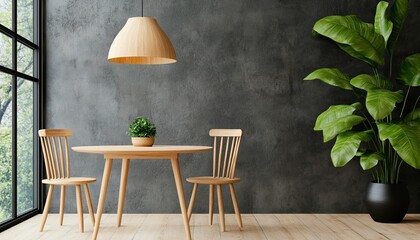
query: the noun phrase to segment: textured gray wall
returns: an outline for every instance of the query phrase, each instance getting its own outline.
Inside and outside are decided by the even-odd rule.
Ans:
[[[329,159],[330,144],[323,144],[321,134],[311,130],[317,115],[333,103],[352,103],[352,96],[317,82],[303,82],[302,78],[317,67],[340,67],[346,72],[354,74],[369,70],[364,65],[342,53],[332,43],[311,36],[312,25],[318,19],[326,15],[354,13],[366,20],[372,20],[376,1],[297,0],[245,0],[241,1],[223,0],[145,1],[145,15],[155,17],[169,36],[177,52],[178,60],[177,64],[157,66],[121,65],[106,62],[107,54],[113,39],[129,17],[141,15],[141,2],[137,0],[59,0],[46,0],[47,62],[46,128],[73,128],[74,134],[70,145],[130,144],[130,139],[126,134],[129,123],[137,116],[149,116],[158,126],[157,144],[183,144],[212,145],[207,131],[212,128],[242,128],[245,134],[239,156],[237,175],[244,180],[236,186],[242,212],[365,212],[362,200],[371,173],[361,171],[357,160],[340,169],[335,169]],[[125,212],[180,212],[169,161],[153,161],[133,161],[130,169]],[[72,152],[72,168],[73,174],[96,177],[98,181],[90,187],[96,207],[104,162],[101,156]],[[181,156],[182,177],[211,173],[211,153]],[[412,29],[420,28],[419,17],[412,14],[401,38],[402,47],[397,52],[397,58],[413,52],[420,52],[420,34]],[[116,212],[121,162],[115,161],[110,181],[105,212]],[[410,179],[409,185],[412,196],[411,211],[420,211],[420,172],[404,167],[403,179]],[[208,189],[199,188],[195,212],[207,212]],[[412,1],[412,13],[420,11],[420,1]],[[52,210],[57,212],[59,191],[56,191]],[[74,201],[67,201],[67,211],[75,211]],[[227,190],[225,196],[227,210],[232,211]],[[185,183],[186,194],[189,198],[192,186]],[[70,188],[68,198],[74,199],[74,190]]]

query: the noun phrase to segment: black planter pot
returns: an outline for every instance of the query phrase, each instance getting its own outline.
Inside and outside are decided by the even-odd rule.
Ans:
[[[398,223],[402,221],[407,211],[409,204],[409,194],[405,184],[387,184],[377,183],[371,182],[368,187],[364,201],[369,213],[373,220],[377,222],[388,223]]]

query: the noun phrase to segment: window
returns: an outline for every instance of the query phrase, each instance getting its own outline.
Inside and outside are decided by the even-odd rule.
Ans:
[[[39,64],[40,60],[39,41],[39,6],[37,0],[0,0],[0,230],[17,223],[21,220],[39,212],[38,201],[39,172],[38,155],[38,145],[37,134],[39,118],[38,103],[40,71]]]

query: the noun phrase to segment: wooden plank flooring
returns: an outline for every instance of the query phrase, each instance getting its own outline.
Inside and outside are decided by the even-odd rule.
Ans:
[[[208,214],[193,214],[191,222],[193,240],[279,240],[289,239],[316,240],[366,239],[373,240],[387,239],[396,240],[420,240],[420,214],[407,215],[403,223],[397,224],[382,224],[374,222],[367,214],[242,214],[244,227],[241,231],[237,226],[235,217],[232,213],[226,215],[226,232],[220,233],[218,223],[218,214],[214,215],[214,225],[208,225]],[[146,240],[185,239],[184,230],[181,214],[123,214],[122,227],[116,228],[117,218],[116,214],[103,214],[101,228],[99,233],[98,240],[109,240],[113,239],[130,240]],[[0,240],[89,240],[93,230],[89,216],[85,213],[85,233],[80,233],[77,214],[65,214],[63,226],[59,226],[59,214],[50,214],[43,233],[38,232],[41,215],[36,216],[12,228],[0,233]]]

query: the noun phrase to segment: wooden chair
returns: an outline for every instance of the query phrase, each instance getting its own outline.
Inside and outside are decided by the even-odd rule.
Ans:
[[[77,211],[79,215],[80,227],[81,232],[84,232],[83,213],[81,190],[81,186],[83,185],[85,191],[86,199],[92,223],[94,226],[95,219],[89,191],[88,184],[96,181],[96,178],[78,177],[70,177],[70,167],[69,158],[68,141],[67,137],[72,136],[72,131],[69,129],[41,129],[39,133],[44,159],[47,177],[47,179],[42,180],[42,183],[50,185],[41,221],[40,230],[42,232],[47,218],[53,194],[54,186],[61,186],[61,194],[59,214],[60,214],[60,225],[63,225],[64,207],[65,203],[66,187],[69,186],[76,186],[76,195]]]
[[[229,185],[233,204],[237,221],[240,228],[243,227],[242,221],[234,188],[234,183],[240,182],[240,179],[234,177],[236,167],[237,159],[242,133],[242,129],[211,129],[209,133],[210,136],[214,137],[213,166],[213,176],[192,177],[185,179],[189,182],[194,184],[193,190],[188,209],[188,217],[190,221],[198,185],[199,184],[204,184],[209,185],[209,223],[211,226],[213,219],[214,186],[216,185],[220,219],[220,229],[223,233],[225,230],[225,224],[224,209],[222,195],[222,185]]]

